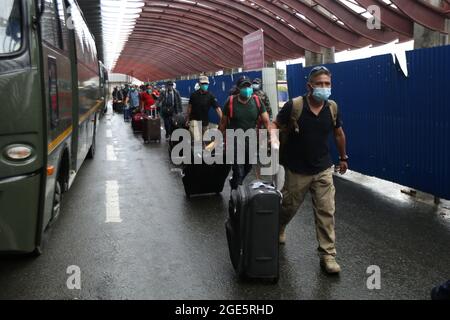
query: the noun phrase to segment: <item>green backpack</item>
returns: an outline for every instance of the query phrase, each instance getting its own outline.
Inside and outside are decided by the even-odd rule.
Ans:
[[[280,159],[279,163],[284,166],[286,165],[287,161],[287,144],[289,136],[292,132],[300,133],[300,129],[298,123],[304,108],[304,98],[305,97],[301,96],[293,99],[293,105],[290,118],[286,125],[280,126],[279,130],[280,151],[279,155]],[[329,99],[328,102],[332,116],[334,126],[336,126],[338,107],[335,101]]]

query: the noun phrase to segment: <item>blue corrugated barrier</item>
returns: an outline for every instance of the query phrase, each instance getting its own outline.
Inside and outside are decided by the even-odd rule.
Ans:
[[[337,101],[342,112],[347,138],[351,169],[364,174],[381,178],[450,200],[450,46],[415,50],[407,53],[409,76],[406,78],[390,54],[361,60],[326,65],[333,74],[333,99]],[[300,65],[289,65],[287,71],[289,94],[291,98],[304,93],[308,74],[311,68],[304,68]]]

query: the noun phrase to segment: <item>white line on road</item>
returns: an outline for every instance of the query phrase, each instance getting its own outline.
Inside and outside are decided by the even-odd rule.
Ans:
[[[107,157],[107,161],[117,161],[117,159],[116,155],[114,151],[114,146],[108,144],[106,147]]]
[[[119,188],[118,181],[114,180],[112,181],[106,181],[106,223],[119,223],[123,221],[120,217],[120,207],[119,192]]]

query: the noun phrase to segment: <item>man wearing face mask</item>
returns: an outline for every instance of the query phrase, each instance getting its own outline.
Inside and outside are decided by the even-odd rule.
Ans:
[[[307,85],[308,91],[307,95],[288,101],[280,111],[274,124],[278,129],[285,130],[287,139],[280,151],[285,157],[282,163],[285,168],[285,182],[283,190],[283,201],[280,219],[280,243],[284,244],[286,240],[285,230],[287,225],[295,215],[303,202],[307,191],[311,193],[313,207],[315,218],[317,239],[319,244],[318,251],[322,268],[329,274],[337,274],[342,270],[336,261],[335,234],[335,188],[333,182],[333,168],[328,146],[328,138],[330,134],[334,135],[339,155],[339,172],[344,175],[348,168],[348,158],[346,152],[346,140],[342,125],[341,116],[336,103],[329,99],[331,92],[331,72],[325,67],[320,66],[312,69],[309,76]]]
[[[255,130],[259,119],[260,119],[266,128],[271,129],[270,119],[263,102],[259,100],[259,97],[254,94],[251,80],[245,76],[239,79],[237,83],[237,87],[239,90],[239,94],[230,96],[224,106],[224,114],[219,128],[225,137],[225,130],[228,129],[236,130],[241,129],[245,132],[250,129]],[[234,161],[232,167],[233,173],[230,184],[232,190],[237,189],[240,184],[241,186],[245,178],[252,169],[252,165],[249,160],[249,146],[247,141],[245,141],[245,164],[237,164],[237,155],[235,152]]]
[[[200,89],[191,94],[188,107],[187,114],[187,123],[191,122],[189,127],[193,136],[194,140],[201,140],[201,137],[208,128],[209,122],[209,109],[214,108],[220,120],[222,116],[222,111],[215,96],[209,91],[209,80],[207,76],[201,76],[199,79]],[[196,124],[202,123],[202,132],[196,132],[199,131]]]
[[[272,111],[269,98],[268,97],[264,91],[262,89],[262,80],[258,78],[255,78],[252,83],[252,86],[254,94],[256,94],[264,104],[269,115],[270,120],[272,121]]]
[[[140,96],[138,91],[138,87],[137,85],[133,85],[128,93],[125,104],[129,106],[124,110],[124,118],[125,122],[127,122],[131,120],[131,115],[134,109],[139,108],[140,106]]]
[[[174,87],[174,82],[169,80],[166,84],[166,89],[161,93],[158,104],[161,110],[161,114],[164,121],[164,125],[166,133],[165,137],[167,140],[172,132],[172,117],[178,113],[182,112],[181,97],[178,91]]]

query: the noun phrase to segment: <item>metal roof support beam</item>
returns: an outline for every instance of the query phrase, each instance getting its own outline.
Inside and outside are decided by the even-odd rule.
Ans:
[[[217,11],[205,9],[204,7],[188,5],[183,3],[177,3],[168,7],[167,3],[153,2],[153,0],[150,7],[145,7],[143,12],[151,12],[153,7],[158,12],[160,12],[161,8],[165,8],[166,12],[183,12],[188,20],[202,21],[208,20],[208,25],[213,25],[218,28],[223,30],[223,37],[236,36],[242,45],[242,37],[260,28],[260,24],[253,24],[246,19],[244,15],[238,14],[236,17],[236,12]],[[275,56],[281,57],[280,51],[289,56],[300,56],[299,52],[303,54],[304,50],[294,46],[291,42],[285,41],[280,41],[280,35],[270,29],[264,28],[265,35],[264,38],[265,39],[266,51],[270,50],[272,55]]]
[[[443,9],[438,12],[438,8],[434,9],[427,5],[421,1],[401,0],[391,0],[397,7],[412,19],[418,23],[432,30],[441,32],[442,33],[449,33],[446,29],[446,14]]]
[[[259,6],[271,12],[275,15],[278,16],[293,26],[300,31],[304,35],[312,41],[321,46],[327,48],[337,47],[343,50],[347,49],[348,46],[336,39],[314,28],[302,20],[295,16],[291,12],[290,14],[284,10],[268,1],[262,0],[252,0],[252,3],[255,3]]]
[[[237,28],[241,21],[236,21],[235,25],[221,21],[218,16],[209,22],[210,28],[214,26],[213,30],[221,33],[216,38],[216,40],[229,41],[229,46],[232,47],[238,46],[242,55],[242,38],[250,32]],[[166,17],[173,17],[172,12],[175,13],[180,13],[185,19],[182,24],[179,24],[179,28],[184,28],[188,26],[195,26],[196,30],[192,31],[198,33],[204,34],[208,31],[198,30],[198,27],[192,22],[197,21],[203,23],[207,19],[211,19],[210,16],[197,13],[194,14],[194,10],[188,11],[172,8],[170,9],[166,9]],[[275,42],[275,41],[266,34],[265,35],[266,53],[268,57],[275,60],[282,55],[275,50],[280,49],[280,45]],[[148,17],[151,10],[146,10],[142,17]],[[291,52],[288,48],[284,48],[283,52]],[[234,42],[234,45],[230,44]]]
[[[296,0],[278,0],[282,3],[302,14],[310,20],[314,22],[319,28],[328,34],[340,41],[352,47],[360,48],[368,46],[373,43],[369,39],[359,34],[356,34],[347,29],[342,27],[338,24],[332,21],[326,17],[300,1]]]
[[[339,2],[338,1],[320,0],[315,0],[316,3],[327,10],[331,12],[341,20],[346,25],[351,29],[357,33],[362,35],[367,38],[379,43],[389,43],[401,37],[396,33],[391,31],[381,30],[376,30],[378,29],[371,30],[367,27],[367,23],[362,18]]]
[[[176,33],[167,33],[166,35],[162,36],[155,35],[162,40],[167,39],[175,39],[184,45],[184,50],[198,51],[201,54],[208,56],[215,64],[218,60],[220,66],[220,61],[229,64],[234,64],[239,63],[240,58],[224,50],[214,42],[202,39],[201,36],[191,34],[182,36]],[[135,29],[136,35],[139,34],[144,35],[147,37],[153,35],[144,29],[138,29]],[[203,40],[202,45],[198,44]],[[167,22],[167,25],[170,25],[170,22]]]
[[[406,17],[391,9],[382,2],[384,1],[376,0],[356,0],[359,4],[367,10],[371,6],[376,6],[380,8],[381,18],[381,23],[386,26],[397,32],[402,34],[410,38],[413,37],[413,26],[414,24],[412,20]]]
[[[269,25],[276,25],[278,32],[286,36],[293,42],[297,45],[300,45],[303,49],[312,51],[320,53],[321,49],[319,45],[315,43],[301,34],[282,24],[274,17],[257,10],[253,10],[251,15],[254,19],[256,18],[261,24],[261,28],[266,29],[262,24]],[[220,9],[225,10],[236,10],[245,13],[249,13],[249,8],[243,4],[232,1],[226,0],[205,0],[201,2],[211,6],[214,5]]]

